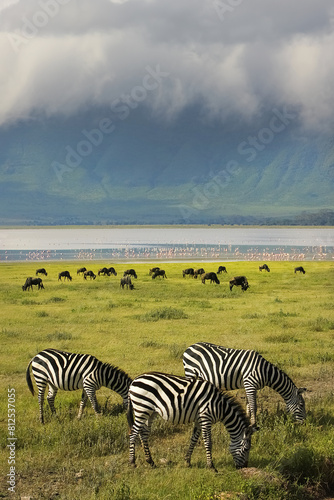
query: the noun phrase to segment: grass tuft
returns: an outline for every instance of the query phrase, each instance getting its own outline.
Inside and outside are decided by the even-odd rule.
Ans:
[[[321,332],[329,330],[334,330],[334,321],[332,321],[326,318],[322,317],[317,317],[316,319],[311,321],[308,323],[311,330],[319,332]]]
[[[189,317],[185,314],[183,310],[170,307],[162,307],[164,308],[159,308],[151,311],[141,316],[140,317],[141,321],[147,321],[145,322],[153,321],[165,320],[186,319]]]
[[[182,360],[183,354],[187,347],[185,344],[173,344],[169,346],[169,351],[172,358]]]
[[[46,338],[49,341],[70,340],[73,338],[71,333],[61,332],[57,332],[59,331],[52,333],[47,335]]]
[[[50,303],[58,303],[65,302],[66,300],[65,298],[57,296],[54,296],[50,298],[45,302]]]

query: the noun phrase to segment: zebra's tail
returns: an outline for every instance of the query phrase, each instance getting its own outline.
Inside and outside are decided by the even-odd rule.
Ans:
[[[26,379],[28,386],[29,389],[33,396],[34,396],[34,389],[31,378],[30,373],[30,368],[32,361],[33,360],[31,360],[27,368],[26,375]]]
[[[133,407],[132,402],[130,397],[128,397],[127,415],[127,419],[129,428],[129,434],[131,433],[134,423]]]

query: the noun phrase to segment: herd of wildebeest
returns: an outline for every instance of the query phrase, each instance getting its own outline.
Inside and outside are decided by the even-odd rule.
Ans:
[[[181,271],[183,278],[187,277],[191,277],[195,279],[200,278],[203,285],[208,280],[212,283],[221,284],[218,275],[222,273],[228,273],[225,266],[219,265],[217,272],[207,272],[202,268],[195,269],[193,268],[187,268]],[[85,267],[77,268],[77,275],[82,275],[84,279],[95,280],[97,276],[118,276],[114,267],[104,267],[98,270],[97,275],[91,270],[89,270]],[[22,287],[22,291],[33,290],[33,286],[37,286],[39,290],[44,288],[43,280],[37,275],[42,275],[47,276],[47,272],[45,268],[40,268],[36,270],[36,278],[28,277]],[[132,278],[138,279],[135,269],[126,269],[120,281],[120,287],[133,290],[134,286],[132,282]],[[250,287],[246,276],[236,276],[229,280],[229,287],[232,292],[233,286],[240,286],[244,292]],[[158,267],[154,267],[149,270],[149,275],[154,279],[158,277],[167,278],[166,272]],[[72,277],[69,271],[65,270],[58,274],[58,281],[67,280],[72,281]],[[259,271],[271,272],[267,264],[259,265]],[[305,269],[301,266],[294,268],[294,273],[300,273],[305,274]]]

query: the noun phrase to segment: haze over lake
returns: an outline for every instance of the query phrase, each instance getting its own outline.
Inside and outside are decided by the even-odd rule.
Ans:
[[[231,245],[288,246],[334,246],[334,229],[330,228],[200,228],[132,228],[62,228],[4,229],[0,230],[0,247],[4,250],[46,250],[69,249],[91,249],[118,248],[123,246],[178,245],[182,244],[203,245]]]
[[[1,260],[75,259],[160,258],[172,259],[179,258],[188,258],[228,260],[233,258],[278,260],[303,259],[329,260],[333,258],[334,236],[334,228],[219,228],[215,227],[185,228],[178,227],[156,228],[149,227],[123,228],[42,228],[4,229],[0,230],[0,254]]]

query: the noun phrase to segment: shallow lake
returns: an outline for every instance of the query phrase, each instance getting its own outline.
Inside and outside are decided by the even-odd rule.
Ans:
[[[188,227],[162,228],[131,228],[44,228],[0,229],[0,260],[75,259],[128,259],[205,259],[222,260],[241,259],[294,260],[329,260],[333,259],[334,235],[334,228],[226,228],[208,227],[192,228]]]

